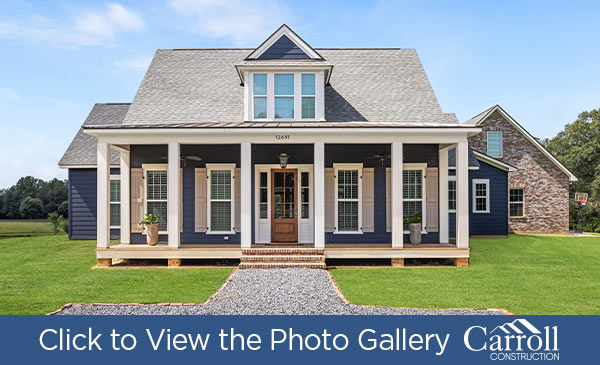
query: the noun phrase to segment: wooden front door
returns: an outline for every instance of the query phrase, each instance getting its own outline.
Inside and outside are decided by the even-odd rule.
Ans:
[[[271,237],[271,242],[276,243],[294,243],[298,241],[297,199],[297,169],[273,169],[271,178],[272,186],[272,194]]]

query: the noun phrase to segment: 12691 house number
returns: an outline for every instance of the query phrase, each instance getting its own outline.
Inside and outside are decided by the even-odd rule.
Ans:
[[[275,135],[275,139],[278,140],[288,140],[290,139],[290,135]]]

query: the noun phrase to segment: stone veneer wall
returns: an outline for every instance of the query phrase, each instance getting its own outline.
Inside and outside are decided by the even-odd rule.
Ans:
[[[517,167],[518,171],[509,173],[509,187],[524,187],[524,218],[509,218],[509,231],[546,232],[567,232],[569,228],[569,177],[563,172],[545,155],[508,121],[504,117],[501,113],[495,111],[480,125],[484,128],[481,133],[468,139],[473,149],[487,154],[487,131],[503,131],[503,156],[500,160]]]

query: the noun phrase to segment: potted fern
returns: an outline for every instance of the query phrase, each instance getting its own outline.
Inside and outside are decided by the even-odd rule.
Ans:
[[[158,223],[160,216],[151,214],[152,213],[147,213],[144,218],[139,224],[145,227],[146,233],[147,242],[149,246],[156,246],[158,239],[159,225]]]
[[[411,217],[404,218],[404,222],[409,224],[410,230],[410,242],[413,244],[421,244],[421,230],[422,230],[421,226],[422,218],[420,212],[415,212],[413,216]]]

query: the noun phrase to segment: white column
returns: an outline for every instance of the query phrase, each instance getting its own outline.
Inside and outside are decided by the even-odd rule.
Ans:
[[[131,215],[130,208],[130,152],[122,149],[120,152],[120,244],[130,244],[130,234],[131,228],[130,219]]]
[[[97,248],[108,248],[110,244],[109,213],[109,198],[110,176],[110,147],[107,143],[99,141],[97,145]]]
[[[325,211],[324,162],[325,153],[324,148],[324,142],[320,141],[314,143],[314,224],[314,229],[315,235],[314,240],[315,244],[315,248],[325,248]]]
[[[392,143],[391,150],[392,154],[391,159],[391,181],[392,185],[391,189],[392,199],[392,248],[403,248],[403,243],[404,227],[403,220],[403,142],[396,141]]]
[[[240,206],[241,212],[237,213],[241,215],[240,226],[241,232],[241,248],[250,248],[252,239],[252,192],[251,188],[252,184],[251,157],[251,142],[241,142],[241,181],[234,183],[241,183],[240,189],[241,195],[240,200]]]
[[[469,248],[469,202],[468,189],[469,185],[468,168],[468,142],[466,140],[458,142],[456,149],[456,206],[456,245],[460,248]]]
[[[179,248],[180,244],[180,219],[179,215],[180,193],[180,145],[176,142],[169,142],[168,147],[168,171],[167,175],[168,189],[167,199],[168,203],[168,248]]]
[[[448,201],[448,148],[444,148],[439,151],[439,223],[439,239],[440,243],[449,243],[449,224]]]

